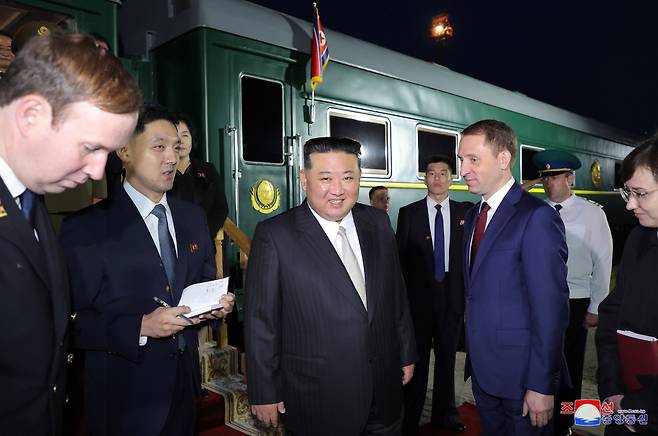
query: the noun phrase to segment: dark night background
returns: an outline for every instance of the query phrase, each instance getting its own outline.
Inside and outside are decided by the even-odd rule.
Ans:
[[[438,62],[456,71],[603,122],[641,136],[652,134],[658,127],[658,4],[654,0],[602,1],[525,1],[443,0],[437,1],[377,2],[350,0],[326,0],[317,2],[323,27],[425,60]],[[312,17],[312,0],[251,0],[255,3],[310,21]],[[432,40],[429,31],[432,16],[442,12],[449,13],[454,32],[453,37],[443,48]]]

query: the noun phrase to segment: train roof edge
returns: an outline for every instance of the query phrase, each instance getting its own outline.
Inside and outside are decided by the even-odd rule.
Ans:
[[[119,11],[119,29],[125,54],[129,56],[147,56],[148,51],[196,28],[205,27],[309,54],[311,23],[271,9],[242,0],[191,0],[187,2],[143,2],[131,0],[124,2]],[[342,63],[414,83],[570,128],[597,136],[632,145],[639,139],[636,135],[529,97],[521,93],[508,90],[451,70],[446,67],[415,58],[325,28],[333,61]]]

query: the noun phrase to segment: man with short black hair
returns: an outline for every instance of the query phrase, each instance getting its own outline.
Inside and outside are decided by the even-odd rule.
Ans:
[[[76,346],[85,351],[85,407],[87,426],[93,435],[191,436],[194,432],[196,399],[201,389],[198,349],[198,331],[191,324],[224,316],[232,310],[234,299],[232,295],[223,296],[220,302],[224,309],[189,320],[180,315],[190,312],[189,306],[177,307],[183,289],[189,285],[215,279],[216,271],[213,249],[203,211],[191,203],[167,197],[166,193],[172,186],[178,158],[177,148],[180,142],[173,117],[163,107],[149,106],[142,111],[131,139],[118,153],[126,168],[126,178],[116,195],[76,214],[64,221],[61,234],[62,244],[70,272],[74,307],[77,313],[74,328]]]
[[[254,235],[246,278],[245,329],[249,399],[254,415],[268,425],[277,425],[281,416],[289,434],[303,436],[369,435],[399,436],[401,432],[403,401],[402,387],[412,378],[416,355],[412,324],[392,230],[387,215],[382,211],[356,203],[359,191],[360,171],[360,143],[349,139],[331,138],[313,138],[304,145],[304,169],[300,175],[302,187],[308,197],[301,205],[258,224]]]
[[[66,391],[65,372],[70,308],[67,276],[57,242],[40,194],[56,193],[81,185],[88,179],[101,180],[107,154],[126,144],[135,125],[141,101],[140,93],[130,75],[115,57],[98,49],[89,35],[54,32],[44,36],[34,37],[21,48],[0,81],[0,288],[4,310],[0,322],[0,431],[5,436],[24,435],[58,435],[62,433],[62,417]]]
[[[373,207],[384,210],[388,213],[390,202],[389,192],[387,187],[380,185],[374,187],[370,189],[369,194],[370,205]]]
[[[431,421],[436,426],[460,432],[466,431],[456,409],[454,377],[456,352],[463,322],[464,300],[462,266],[462,247],[464,215],[473,204],[468,202],[461,203],[449,199],[449,189],[452,183],[454,165],[448,157],[436,155],[430,158],[425,170],[426,197],[400,209],[396,234],[403,273],[407,287],[419,356],[414,379],[405,389],[405,404],[404,435],[409,436],[417,435],[419,422],[426,398],[429,370],[430,350],[434,351],[435,358]]]

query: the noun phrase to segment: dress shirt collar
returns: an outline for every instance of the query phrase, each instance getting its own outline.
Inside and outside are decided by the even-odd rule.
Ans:
[[[161,199],[158,203],[155,203],[134,188],[127,179],[123,181],[123,186],[126,192],[135,205],[143,220],[147,218],[152,212],[156,204],[162,204],[165,208],[169,215],[172,213],[168,205],[166,193],[164,193]]]
[[[449,201],[450,199],[448,195],[444,200],[439,203],[438,203],[432,198],[428,195],[427,194],[426,198],[428,209],[435,209],[435,204],[440,204],[441,206],[442,211],[445,211],[447,207],[448,209],[449,207]]]
[[[349,234],[356,230],[353,217],[351,209],[346,216],[339,222],[327,220],[322,217],[307,203],[309,208],[331,241],[335,239],[338,233],[339,226],[343,226],[346,230],[346,233]]]
[[[512,176],[500,189],[490,196],[488,200],[481,199],[480,206],[484,201],[489,205],[491,212],[488,216],[493,216],[493,215],[502,202],[505,197],[515,182],[514,178]]]
[[[573,205],[574,202],[576,198],[575,194],[572,193],[568,198],[563,201],[559,203],[554,202],[548,199],[546,200],[550,205],[554,207],[555,205],[560,204],[563,208],[567,208]]]
[[[5,161],[0,157],[0,177],[6,186],[10,194],[13,198],[17,198],[26,190],[26,186],[19,180],[13,171]]]

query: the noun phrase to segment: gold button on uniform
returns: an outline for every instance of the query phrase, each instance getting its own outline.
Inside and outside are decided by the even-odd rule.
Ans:
[[[78,314],[74,312],[74,314],[73,312],[70,316],[70,318],[72,321],[76,319],[77,315]]]
[[[57,385],[54,385],[52,389],[54,394],[55,393],[57,392]]]
[[[68,353],[66,357],[66,361],[68,364],[72,364],[74,361],[74,354],[72,353]]]

